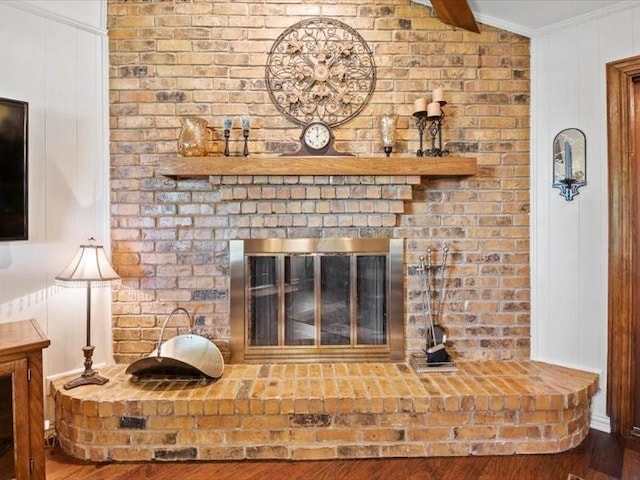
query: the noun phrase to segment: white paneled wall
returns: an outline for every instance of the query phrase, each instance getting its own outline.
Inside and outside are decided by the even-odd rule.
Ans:
[[[532,357],[538,360],[601,372],[601,392],[594,400],[592,426],[605,431],[609,429],[606,407],[608,230],[606,63],[640,54],[640,6],[547,32],[532,39],[532,328]],[[573,201],[567,201],[559,195],[559,190],[551,188],[552,168],[552,142],[555,135],[564,128],[580,128],[587,136],[587,184]]]
[[[85,290],[60,288],[54,285],[54,278],[72,258],[81,243],[92,235],[103,243],[109,241],[108,199],[108,159],[106,110],[107,78],[105,60],[107,55],[106,32],[98,28],[104,25],[105,1],[90,0],[85,2],[0,2],[0,96],[29,102],[29,240],[21,242],[0,242],[0,322],[35,318],[53,343],[45,352],[45,375],[54,376],[81,369],[83,359],[81,349],[85,342]],[[111,362],[110,290],[96,289],[92,304],[92,343],[96,345],[95,364]],[[66,17],[71,6],[80,4],[75,16]]]

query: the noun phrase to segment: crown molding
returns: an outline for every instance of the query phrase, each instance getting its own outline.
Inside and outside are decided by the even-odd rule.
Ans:
[[[592,11],[569,19],[558,22],[536,29],[504,20],[499,18],[474,12],[474,16],[478,22],[487,25],[521,35],[530,38],[541,36],[564,28],[573,26],[584,23],[593,19],[599,18],[635,7],[639,5],[638,0],[628,0],[624,2],[613,4],[611,6]],[[430,0],[411,0],[412,2],[427,6],[432,8]]]
[[[476,20],[480,23],[521,35],[530,38],[535,35],[535,30],[528,27],[487,15],[474,13]]]
[[[108,33],[105,27],[106,17],[106,2],[101,1],[100,12],[101,10],[101,27],[90,25],[64,15],[47,10],[27,2],[23,2],[18,0],[0,0],[0,4],[15,8],[41,17],[49,20],[97,35],[106,37]]]
[[[639,2],[636,0],[628,0],[625,2],[619,3],[578,16],[540,28],[535,30],[533,36],[537,37],[551,33],[561,29],[574,26],[585,23],[591,20],[604,17],[618,12],[627,10],[639,6]]]

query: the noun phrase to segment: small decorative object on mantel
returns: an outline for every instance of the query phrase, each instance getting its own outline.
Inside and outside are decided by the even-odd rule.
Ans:
[[[181,129],[178,141],[178,150],[181,155],[187,157],[207,156],[207,142],[208,138],[207,131],[207,120],[197,117],[183,117],[181,120]]]
[[[225,117],[223,121],[223,129],[225,142],[224,147],[224,156],[230,156],[229,143],[230,132],[233,124],[233,120],[229,117]]]
[[[435,264],[433,260],[433,248],[427,248],[427,255],[419,258],[420,264],[417,270],[420,274],[422,285],[422,298],[425,321],[425,345],[424,354],[414,354],[411,358],[411,364],[417,372],[450,370],[456,368],[445,348],[446,334],[440,323],[443,311],[446,292],[446,272],[449,248],[445,245],[442,249],[442,259],[440,264]]]
[[[553,144],[553,179],[552,188],[560,188],[560,195],[565,197],[566,201],[571,201],[575,196],[579,194],[578,189],[587,184],[586,177],[586,136],[581,130],[574,128],[569,128],[561,131],[555,136]]]
[[[300,137],[301,148],[289,156],[326,155],[350,155],[338,152],[333,147],[334,136],[331,129],[356,117],[368,103],[374,91],[376,79],[376,69],[372,52],[363,38],[350,26],[337,20],[326,18],[312,18],[296,23],[284,31],[275,41],[268,56],[265,72],[265,81],[271,100],[279,111],[290,120],[304,129]],[[313,138],[316,134],[323,139],[328,135],[328,144],[319,147],[319,139]]]
[[[394,114],[384,114],[379,117],[379,122],[381,137],[382,137],[383,149],[386,156],[389,157],[392,152],[395,141],[395,137],[397,122],[397,116]]]
[[[432,93],[432,101],[428,103],[426,98],[419,98],[414,101],[414,111],[413,115],[416,119],[416,123],[419,133],[419,147],[416,153],[417,157],[430,156],[439,157],[448,154],[448,151],[444,150],[442,146],[442,127],[444,116],[443,106],[447,104],[444,98],[443,87],[438,87]],[[423,139],[425,128],[428,131],[431,142],[431,147],[428,151],[423,149]],[[438,145],[436,148],[436,137]]]
[[[240,156],[237,154],[230,154],[230,138],[233,125],[233,119],[229,117],[225,117],[223,121],[224,147],[224,156],[228,157],[231,156]],[[243,151],[242,156],[246,157],[249,155],[248,142],[250,127],[250,118],[247,116],[242,116],[240,120],[242,130],[243,142]]]
[[[314,121],[305,126],[300,136],[300,148],[295,152],[287,154],[283,154],[283,156],[353,156],[353,154],[340,152],[334,148],[335,137],[329,125],[321,121]]]
[[[243,151],[243,156],[247,157],[249,155],[248,146],[248,141],[250,125],[250,120],[248,116],[244,116],[241,118],[241,122],[243,133],[244,142]]]

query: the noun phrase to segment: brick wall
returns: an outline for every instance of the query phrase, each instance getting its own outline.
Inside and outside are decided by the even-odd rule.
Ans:
[[[452,29],[437,20],[429,8],[403,0],[319,2],[283,0],[248,1],[109,1],[111,166],[113,263],[123,278],[122,287],[114,293],[113,320],[115,361],[127,363],[155,347],[161,324],[178,303],[195,313],[198,330],[225,348],[229,335],[228,240],[233,238],[365,236],[390,236],[407,238],[406,323],[408,352],[422,345],[423,321],[419,279],[411,268],[428,248],[448,244],[452,252],[445,322],[454,355],[477,359],[527,358],[529,349],[529,41],[517,35],[484,26],[480,35]],[[211,155],[222,152],[221,129],[223,116],[251,115],[251,152],[274,153],[293,148],[300,132],[272,105],[264,85],[264,67],[269,49],[280,33],[298,21],[315,16],[333,17],[354,27],[374,51],[378,80],[371,102],[357,118],[335,129],[338,150],[359,154],[379,153],[381,146],[374,123],[376,115],[394,108],[400,117],[396,152],[413,152],[417,147],[417,132],[410,117],[414,100],[443,85],[447,100],[444,141],[451,153],[477,156],[479,175],[464,179],[395,179],[387,177],[242,177],[221,179],[222,187],[206,179],[175,180],[155,175],[159,160],[176,156],[181,116],[203,116],[214,129],[210,145]]]

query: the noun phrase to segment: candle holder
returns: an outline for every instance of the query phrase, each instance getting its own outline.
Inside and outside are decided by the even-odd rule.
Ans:
[[[224,156],[239,156],[239,154],[232,155],[230,152],[230,144],[231,130],[233,125],[233,121],[230,117],[226,117],[223,122],[224,130]],[[243,116],[241,119],[242,134],[243,142],[243,147],[242,156],[249,157],[248,141],[250,129],[250,122],[249,117]]]
[[[448,154],[448,151],[444,150],[442,144],[442,129],[444,117],[444,112],[441,108],[448,103],[444,99],[442,87],[438,87],[433,91],[432,98],[432,102],[428,103],[422,98],[418,99],[413,103],[416,110],[413,114],[416,119],[416,123],[419,133],[419,148],[417,151],[417,157],[427,156],[438,157]],[[424,132],[426,128],[431,140],[431,148],[425,151],[423,147]]]
[[[552,187],[560,189],[560,195],[564,197],[566,201],[571,201],[575,196],[579,194],[578,189],[586,184],[586,138],[584,134],[580,129],[570,128],[561,131],[555,136],[553,144],[553,180]]]
[[[444,112],[442,112],[436,116],[430,116],[426,110],[422,112],[414,112],[413,115],[416,119],[416,123],[419,133],[419,148],[416,153],[417,157],[429,156],[432,157],[440,157],[448,154],[448,151],[442,148],[442,128],[444,116]],[[423,144],[425,128],[430,136],[431,148],[424,151]],[[445,104],[447,102],[440,102],[441,104]]]
[[[425,111],[417,111],[412,114],[416,119],[416,125],[418,129],[419,135],[419,147],[416,153],[416,157],[423,157],[426,153],[423,149],[423,141],[424,131],[426,127],[428,116],[426,109]]]
[[[431,141],[431,148],[425,152],[425,156],[438,157],[444,156],[445,152],[442,148],[442,123],[444,116],[443,112],[441,115],[436,117],[426,117],[430,122],[428,129]],[[436,148],[436,137],[438,142],[438,146]]]
[[[244,146],[243,147],[243,156],[247,157],[249,155],[248,146],[249,129],[247,128],[248,129],[243,129]]]
[[[380,130],[383,144],[383,151],[388,158],[392,152],[395,140],[395,136],[397,123],[397,116],[394,114],[385,114],[380,116],[379,121]]]
[[[224,134],[225,143],[224,150],[224,156],[228,157],[230,154],[229,144],[230,132],[233,124],[233,120],[231,118],[227,117],[223,120]]]
[[[248,141],[250,125],[250,119],[248,116],[244,116],[242,117],[241,118],[241,124],[243,131],[244,146],[243,147],[243,156],[246,156],[245,157],[249,155],[248,146]]]
[[[225,128],[224,131],[225,146],[224,147],[224,156],[230,156],[229,144],[230,130]]]
[[[448,103],[443,100],[435,100],[428,107],[428,114],[427,119],[431,122],[428,129],[429,134],[431,138],[431,149],[424,153],[426,156],[439,157],[446,155],[449,151],[444,150],[442,144],[442,128],[445,115],[442,107]],[[434,105],[433,114],[431,112],[432,105]],[[436,137],[438,145],[436,146]]]

